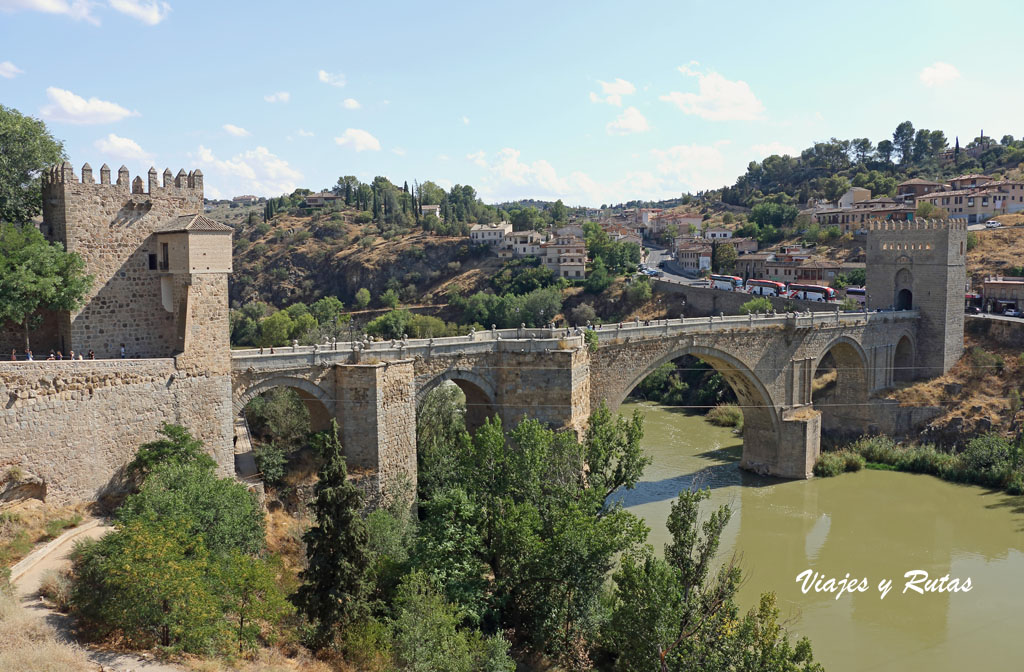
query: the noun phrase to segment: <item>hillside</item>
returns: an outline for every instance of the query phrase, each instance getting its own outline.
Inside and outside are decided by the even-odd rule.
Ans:
[[[231,277],[230,294],[232,306],[257,299],[280,307],[300,301],[310,303],[323,296],[338,296],[346,305],[353,306],[355,294],[360,288],[367,288],[374,297],[393,287],[407,303],[431,303],[445,300],[440,296],[447,287],[454,286],[474,292],[501,266],[496,258],[473,248],[466,237],[437,235],[415,229],[383,237],[373,223],[357,223],[357,210],[345,209],[328,214],[295,215],[281,214],[264,223],[260,215],[252,225],[243,218],[227,222],[236,227],[234,272]]]

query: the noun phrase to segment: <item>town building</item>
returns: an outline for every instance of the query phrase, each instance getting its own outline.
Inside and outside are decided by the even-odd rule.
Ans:
[[[897,190],[896,199],[909,202],[914,202],[919,198],[933,192],[943,189],[943,185],[941,183],[920,178],[914,178],[903,181],[897,185]]]
[[[506,235],[512,233],[512,224],[509,222],[497,222],[499,223],[477,224],[473,225],[470,230],[470,238],[473,243],[491,246],[500,246],[504,245]]]
[[[1024,308],[1024,277],[996,276],[992,277],[985,277],[982,284],[982,300],[986,311],[999,313],[1011,307],[1018,310]]]
[[[343,200],[343,196],[340,196],[329,191],[325,191],[307,195],[304,200],[304,204],[306,207],[315,208],[323,207],[338,200]]]
[[[684,271],[689,273],[698,274],[711,269],[711,260],[712,250],[709,244],[702,242],[690,242],[681,244],[676,251],[677,265]]]
[[[553,240],[540,245],[542,263],[558,277],[572,279],[585,279],[586,247],[584,241],[576,236],[559,236]]]
[[[541,251],[540,247],[544,237],[538,232],[531,229],[526,231],[510,232],[505,235],[503,244],[499,251],[499,257],[503,258],[507,258],[527,256],[539,256]]]
[[[254,195],[241,195],[239,196],[235,196],[232,200],[233,203],[239,206],[246,205],[253,205],[257,204],[260,200],[260,198]]]
[[[443,220],[440,209],[440,205],[421,205],[420,208],[422,216],[432,215],[436,217],[440,220]]]
[[[950,219],[964,220],[968,223],[979,223],[995,215],[1013,213],[1024,210],[1024,182],[1007,180],[998,181],[986,180],[984,176],[965,176],[950,182],[959,185],[963,188],[930,193],[917,199],[918,204],[925,202],[946,210]],[[962,187],[973,182],[977,183],[977,187]]]

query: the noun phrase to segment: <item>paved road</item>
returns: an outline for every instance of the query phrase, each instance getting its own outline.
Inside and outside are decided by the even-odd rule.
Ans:
[[[967,317],[975,319],[983,319],[1019,323],[1024,322],[1024,318],[1018,317],[1012,317],[999,314],[982,313],[980,314],[968,314]]]
[[[692,284],[700,280],[699,278],[689,278],[681,273],[675,268],[671,256],[666,248],[656,246],[652,244],[647,244],[648,254],[646,265],[652,268],[659,268],[659,262],[666,261],[665,265],[662,269],[665,275],[664,278],[685,284]]]

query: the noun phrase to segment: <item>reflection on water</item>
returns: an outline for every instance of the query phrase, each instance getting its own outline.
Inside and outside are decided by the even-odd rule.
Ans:
[[[660,551],[668,539],[665,522],[677,492],[694,484],[711,489],[710,507],[726,503],[733,507],[733,517],[722,538],[721,556],[738,552],[746,581],[739,595],[744,608],[754,606],[761,592],[776,591],[783,615],[791,618],[790,631],[811,637],[817,658],[831,671],[924,669],[937,671],[979,669],[1024,669],[1024,637],[1018,633],[1024,588],[1024,500],[981,488],[947,483],[929,476],[873,471],[807,481],[784,481],[756,476],[737,469],[743,445],[730,430],[712,426],[699,417],[648,404],[625,404],[621,411],[639,409],[645,417],[645,448],[653,459],[637,489],[616,495],[652,528],[650,542]],[[794,577],[807,568],[830,577],[868,578],[870,591],[838,598],[832,593],[802,594]],[[902,594],[905,571],[926,570],[930,577],[971,577],[973,587],[970,593]],[[882,579],[891,579],[894,587],[882,601],[877,586]]]

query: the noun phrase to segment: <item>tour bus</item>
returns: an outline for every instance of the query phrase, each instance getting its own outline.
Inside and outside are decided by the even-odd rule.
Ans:
[[[721,275],[710,275],[711,288],[730,291],[735,291],[743,288],[743,279],[737,276]]]
[[[776,297],[781,296],[785,293],[786,287],[785,283],[775,281],[758,279],[747,280],[746,286],[750,294],[765,296],[772,296]]]
[[[789,298],[825,302],[833,302],[838,300],[838,294],[836,290],[830,287],[818,285],[793,283],[788,286],[789,294]]]
[[[864,287],[851,286],[846,288],[846,296],[855,300],[859,306],[864,306],[866,302],[866,288]]]

